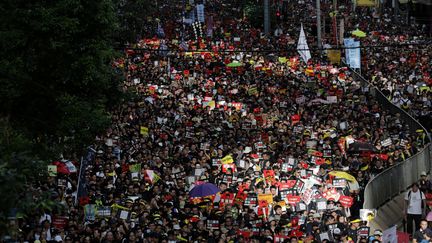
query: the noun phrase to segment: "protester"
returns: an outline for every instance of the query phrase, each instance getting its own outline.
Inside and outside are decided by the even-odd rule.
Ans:
[[[426,203],[426,198],[423,192],[419,191],[419,185],[416,183],[414,183],[411,188],[411,189],[406,192],[404,206],[404,211],[405,213],[404,218],[407,223],[407,231],[411,236],[413,232],[413,220],[414,222],[414,226],[418,229],[423,215],[425,217]],[[425,221],[425,222],[427,227],[427,221]]]
[[[55,190],[54,200],[63,204],[65,209],[34,213],[36,221],[29,219],[21,224],[29,224],[28,240],[78,242],[221,242],[249,240],[258,242],[367,241],[368,235],[360,235],[359,231],[365,227],[368,220],[359,218],[363,202],[363,191],[369,179],[414,154],[425,145],[425,141],[417,141],[418,134],[413,134],[403,120],[383,109],[367,88],[345,67],[332,64],[313,50],[311,59],[305,62],[295,48],[286,50],[285,46],[297,43],[300,30],[299,20],[279,24],[278,36],[264,36],[261,30],[253,28],[247,19],[242,19],[239,5],[219,1],[208,1],[206,9],[207,25],[185,25],[177,19],[181,6],[165,0],[157,23],[166,29],[147,30],[144,38],[127,49],[125,57],[114,61],[113,68],[125,74],[124,91],[130,93],[132,98],[111,112],[112,124],[106,132],[97,137],[83,169],[84,179],[78,180],[76,173],[57,174],[46,187]],[[422,213],[421,203],[426,198],[415,183],[405,198],[408,223],[414,221],[417,227]],[[220,192],[202,196],[191,196],[193,188],[206,185],[213,183]],[[288,5],[294,15],[306,18],[300,9],[313,7],[310,1]],[[374,241],[381,241],[382,232],[376,230]],[[74,193],[80,185],[86,193]],[[310,32],[311,26],[305,23],[305,33]],[[374,66],[379,71],[383,66]]]
[[[420,242],[424,242],[425,239],[428,243],[430,239],[432,234],[432,230],[428,227],[428,222],[424,219],[420,221],[419,228],[414,234],[413,237],[413,242],[415,243]]]

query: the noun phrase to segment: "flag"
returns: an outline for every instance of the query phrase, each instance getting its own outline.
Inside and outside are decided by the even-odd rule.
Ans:
[[[145,172],[152,184],[153,182],[153,184],[156,183],[160,178],[156,173],[155,174],[153,170],[146,170]]]
[[[95,150],[94,150],[90,148],[85,158],[81,158],[81,164],[78,177],[78,181],[77,196],[75,199],[75,204],[76,206],[79,200],[79,205],[85,205],[89,203],[89,199],[87,189],[87,181],[85,175],[85,171],[87,170],[87,166],[92,162],[95,156]]]
[[[303,26],[301,23],[301,28],[300,35],[297,47],[297,49],[301,57],[304,61],[306,64],[311,57],[311,56],[308,45],[307,44],[306,37],[304,31]]]
[[[87,221],[91,221],[95,220],[96,212],[96,206],[93,204],[88,204],[84,206],[84,212],[85,220]]]

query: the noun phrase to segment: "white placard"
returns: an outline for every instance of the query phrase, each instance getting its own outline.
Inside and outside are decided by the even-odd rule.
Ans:
[[[338,96],[327,96],[327,101],[330,103],[337,103],[338,102],[337,97]]]

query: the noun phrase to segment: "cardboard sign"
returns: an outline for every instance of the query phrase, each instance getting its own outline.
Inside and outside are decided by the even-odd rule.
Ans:
[[[57,176],[57,166],[55,165],[48,165],[48,175],[53,177]]]
[[[52,227],[58,229],[64,229],[68,222],[68,217],[64,216],[54,216],[52,220]]]
[[[110,217],[111,215],[111,207],[107,206],[102,206],[104,207],[98,207],[97,212],[97,216],[100,217]]]
[[[301,201],[301,197],[299,196],[291,195],[287,195],[286,197],[288,201],[288,204],[295,205]]]
[[[210,230],[218,230],[220,225],[219,221],[217,220],[207,220],[207,228]]]
[[[302,194],[301,198],[303,202],[307,205],[309,205],[311,201],[313,198],[313,190],[309,188],[310,189],[306,189],[304,193]]]
[[[320,242],[324,241],[325,240],[331,241],[332,239],[330,232],[324,232],[319,234],[319,238]]]
[[[327,199],[328,200],[332,200],[336,202],[339,200],[340,196],[340,195],[335,188],[331,188],[333,189],[328,190],[323,193],[323,197]]]
[[[274,243],[281,243],[290,238],[288,237],[290,236],[281,235],[274,235]]]
[[[366,226],[364,226],[360,227],[357,231],[357,235],[360,237],[369,237],[370,232],[370,228]]]
[[[253,86],[252,87],[248,89],[248,93],[250,96],[258,94],[258,90],[257,87]]]
[[[388,139],[383,140],[380,142],[382,147],[387,147],[391,145],[392,145],[392,141],[391,138],[386,138]]]
[[[244,203],[245,206],[250,206],[255,207],[257,205],[258,201],[258,199],[256,195],[252,194],[248,194],[248,195]]]
[[[305,103],[305,96],[301,96],[297,98],[296,97],[296,102],[297,104],[301,104]]]
[[[273,202],[273,195],[271,194],[258,194],[258,200],[259,202],[264,201],[265,201],[269,204],[272,204]]]
[[[375,218],[377,210],[375,209],[360,209],[360,219],[363,221],[371,221]]]
[[[212,166],[220,166],[222,163],[220,159],[212,159]]]
[[[343,207],[348,208],[350,208],[353,204],[353,198],[349,196],[340,196],[339,201]]]
[[[234,195],[235,197],[234,193],[226,192],[220,195],[220,203],[224,204],[225,205],[229,205],[233,204],[234,200]]]
[[[149,135],[149,128],[144,126],[141,126],[140,129],[140,134],[146,137],[147,136]]]
[[[294,188],[296,190],[299,192],[300,192],[302,191],[304,186],[304,182],[300,180],[297,180],[295,185]]]
[[[297,181],[295,180],[287,180],[287,182],[285,183],[279,183],[279,190],[283,190],[293,188],[295,185]]]
[[[296,212],[305,211],[307,210],[307,207],[305,203],[301,203],[301,202],[297,204],[295,208]]]
[[[334,186],[332,187],[339,188],[344,188],[348,185],[345,179],[339,178],[335,179],[333,179],[332,185]]]
[[[247,194],[245,193],[237,193],[237,194],[234,200],[234,204],[240,205],[244,205],[243,204],[245,201],[247,197]]]
[[[317,210],[326,210],[327,208],[327,202],[324,198],[324,201],[322,198],[321,200],[317,200],[316,204]]]
[[[232,173],[236,171],[236,167],[235,164],[223,164],[222,167],[222,172],[224,173],[228,173],[229,169],[231,174]]]
[[[337,103],[338,102],[337,97],[338,96],[327,96],[326,98],[329,103]]]

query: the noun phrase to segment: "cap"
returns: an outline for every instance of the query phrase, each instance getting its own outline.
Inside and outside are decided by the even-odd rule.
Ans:
[[[335,228],[333,231],[333,234],[336,235],[340,235],[341,234],[341,230],[339,228]]]
[[[54,240],[57,242],[62,242],[63,241],[60,235],[56,235],[58,236],[55,236]]]
[[[363,222],[359,219],[354,219],[356,220],[353,220],[349,223],[358,223]]]
[[[423,176],[427,176],[427,175],[426,171],[422,171],[420,175]]]
[[[374,231],[374,235],[382,236],[383,234],[381,230],[377,229]]]

